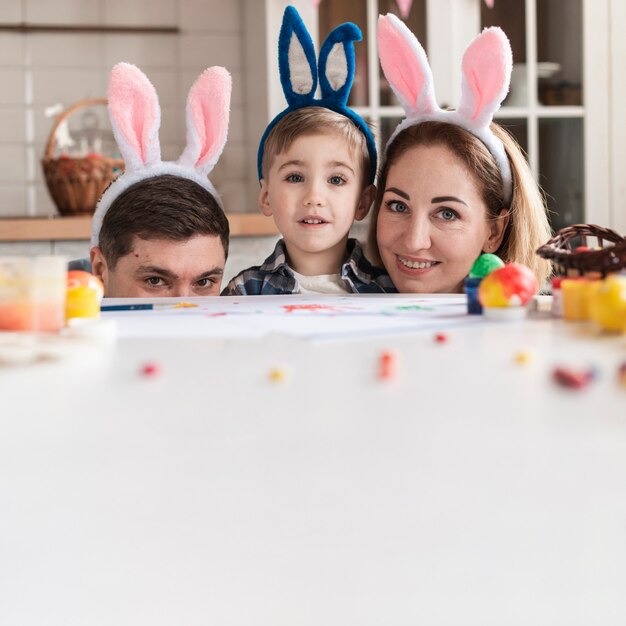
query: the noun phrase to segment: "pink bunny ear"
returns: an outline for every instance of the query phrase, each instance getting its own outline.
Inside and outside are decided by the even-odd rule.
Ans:
[[[475,127],[486,127],[491,123],[493,116],[508,92],[512,65],[512,54],[510,44],[504,32],[498,26],[485,29],[470,45],[464,55],[462,65],[463,76],[461,100],[458,109],[459,115],[470,121]]]
[[[229,122],[229,113],[232,84],[230,75],[225,68],[216,66],[207,69],[197,78],[188,95],[186,109],[187,131],[187,145],[177,163],[192,167],[204,175],[208,174],[213,168],[223,150],[226,140]]]
[[[402,21],[391,13],[384,16],[379,16],[377,36],[379,56],[383,71],[394,92],[400,101],[409,118],[432,113],[439,109],[435,99],[432,74],[424,49],[413,34]]]
[[[119,63],[113,67],[110,76],[108,92],[108,110],[115,138],[125,161],[126,171],[134,170],[158,163],[161,157],[158,135],[160,123],[160,109],[156,92],[153,86],[144,74],[136,66],[126,63]]]

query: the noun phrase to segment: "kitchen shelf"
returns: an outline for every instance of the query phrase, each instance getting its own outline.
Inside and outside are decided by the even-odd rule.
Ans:
[[[83,217],[66,217],[53,216],[49,217],[25,218],[0,218],[0,242],[52,241],[89,240],[91,236],[91,218],[87,216]],[[231,237],[260,236],[270,236],[278,234],[274,221],[260,214],[248,213],[244,214],[228,214]]]

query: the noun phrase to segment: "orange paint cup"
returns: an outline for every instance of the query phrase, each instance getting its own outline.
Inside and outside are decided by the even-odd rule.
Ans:
[[[57,332],[63,327],[65,319],[65,307],[67,262],[63,257],[0,257],[0,331],[24,331]]]

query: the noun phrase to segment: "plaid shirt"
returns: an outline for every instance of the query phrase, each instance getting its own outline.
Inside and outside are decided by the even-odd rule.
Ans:
[[[300,288],[292,269],[288,265],[284,240],[280,239],[271,255],[264,262],[261,266],[254,266],[243,271],[233,278],[222,292],[223,296],[240,295],[267,295],[296,294],[300,293]],[[341,268],[340,275],[349,292],[356,293],[398,293],[385,270],[372,266],[365,256],[359,242],[355,239],[348,239],[347,246],[348,255]]]

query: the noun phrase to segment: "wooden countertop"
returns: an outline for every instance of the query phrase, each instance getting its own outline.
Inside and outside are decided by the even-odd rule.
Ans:
[[[47,241],[76,240],[89,240],[91,235],[91,217],[69,217],[52,216],[48,217],[24,218],[0,218],[0,242]],[[274,221],[260,214],[247,213],[245,214],[231,214],[227,216],[229,220],[231,236],[268,236],[278,234]]]

